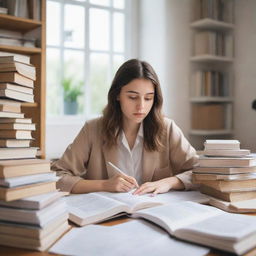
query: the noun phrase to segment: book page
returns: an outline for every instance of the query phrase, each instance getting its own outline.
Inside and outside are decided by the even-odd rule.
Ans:
[[[212,242],[215,237],[219,241],[225,240],[238,241],[251,234],[256,234],[256,220],[255,216],[249,216],[238,214],[227,213],[223,213],[223,214],[215,216],[202,220],[198,223],[194,223],[176,232],[180,234],[183,233],[191,234],[195,237],[195,234],[201,234],[203,238],[209,237]]]
[[[144,195],[135,195],[131,194],[136,190],[132,190],[126,193],[118,193],[102,192],[98,192],[97,194],[102,196],[116,200],[128,206],[129,208],[130,209],[128,213],[131,213],[137,210],[155,206],[162,205],[163,203],[156,200],[148,194]]]
[[[180,228],[185,227],[193,223],[199,222],[205,219],[216,215],[223,214],[223,211],[220,210],[213,207],[187,201],[183,202],[171,204],[152,208],[138,211],[135,214],[131,215],[136,218],[141,217],[151,221],[159,225],[165,229],[171,234],[173,234],[175,230]]]
[[[70,215],[70,220],[74,222],[79,225],[83,225],[98,222],[118,213],[124,211],[129,211],[128,207],[123,203],[103,196],[98,193],[90,193],[88,194],[71,195],[65,198],[65,200],[68,206],[68,210]]]
[[[135,195],[131,194],[136,190],[132,190],[132,191],[125,193],[119,193],[99,192],[94,194],[97,194],[102,195],[105,197],[111,198],[119,201],[124,203],[129,206],[130,210],[131,208],[131,213],[138,210],[156,206],[184,201],[190,201],[202,203],[206,203],[209,201],[208,197],[198,191],[171,191],[167,193],[162,194],[158,194],[152,198],[151,194],[139,195]]]
[[[158,194],[155,196],[154,196],[152,200],[155,200],[156,202],[160,202],[164,204],[177,203],[177,202],[186,201],[190,201],[200,203],[208,203],[209,201],[209,197],[203,194],[198,191],[170,191],[170,192],[162,194]]]
[[[131,256],[129,255],[138,256],[144,255],[159,256],[170,256],[168,255],[182,256],[186,255],[193,256],[197,256],[206,255],[209,251],[209,249],[180,241],[170,237],[166,232],[154,225],[144,221],[138,220],[133,220],[125,223],[113,226],[107,226],[91,225],[81,228],[74,228],[58,241],[54,246],[50,248],[49,252],[64,255],[73,255],[82,256],[87,255],[124,256]]]

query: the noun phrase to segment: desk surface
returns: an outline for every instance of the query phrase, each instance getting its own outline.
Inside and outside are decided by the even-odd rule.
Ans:
[[[3,256],[52,256],[57,254],[51,254],[47,252],[40,252],[23,249],[18,248],[14,248],[10,247],[0,246],[0,255]],[[109,226],[115,225],[129,221],[132,221],[132,219],[125,217],[119,217],[119,218],[112,220],[110,220],[100,224],[100,225]],[[205,256],[224,256],[233,255],[226,252],[213,249]],[[255,256],[256,254],[256,248],[252,250],[244,255],[245,256]]]

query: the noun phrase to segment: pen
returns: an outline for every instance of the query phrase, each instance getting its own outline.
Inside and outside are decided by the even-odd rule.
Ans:
[[[129,176],[126,174],[120,169],[112,163],[111,162],[107,162],[115,171],[124,176]],[[135,184],[133,184],[137,187],[139,187],[135,179]]]

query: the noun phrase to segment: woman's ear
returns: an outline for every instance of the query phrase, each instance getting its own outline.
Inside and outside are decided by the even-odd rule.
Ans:
[[[117,96],[117,101],[120,101],[120,95]]]

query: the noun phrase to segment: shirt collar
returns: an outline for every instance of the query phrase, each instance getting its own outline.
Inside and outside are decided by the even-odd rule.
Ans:
[[[137,136],[138,138],[138,136],[143,138],[144,136],[143,123],[143,121],[140,125],[140,126]]]

